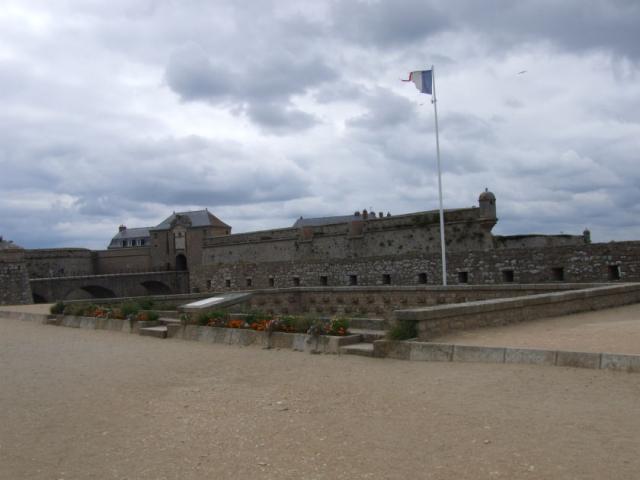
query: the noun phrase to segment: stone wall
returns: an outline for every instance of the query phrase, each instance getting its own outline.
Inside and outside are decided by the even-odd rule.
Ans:
[[[10,243],[0,240],[0,304],[4,305],[32,303],[32,296],[29,281],[27,266],[24,257],[24,251],[19,248],[14,248]]]
[[[94,274],[98,275],[118,273],[141,272],[146,272],[151,271],[150,247],[137,247],[135,248],[127,248],[96,251],[92,252],[93,256]]]
[[[441,305],[481,300],[514,297],[576,289],[582,286],[575,284],[549,284],[545,285],[458,286],[445,287],[429,286],[329,287],[308,287],[273,289],[254,290],[249,300],[233,306],[245,310],[259,310],[267,313],[286,314],[309,314],[321,316],[342,315],[362,317],[391,319],[395,310],[413,307]]]
[[[551,282],[579,282],[640,281],[640,242],[617,242],[602,244],[583,244],[579,246],[564,246],[551,248],[501,249],[449,252],[447,256],[448,268],[448,283],[452,285],[468,283],[477,285],[511,283],[529,284]],[[252,257],[233,263],[211,263],[194,267],[191,271],[191,285],[202,291],[227,291],[257,288],[280,288],[296,286],[413,285],[425,284],[436,285],[441,283],[440,254],[406,254],[397,256],[305,261],[254,262]]]
[[[59,249],[34,249],[25,251],[25,258],[30,278],[45,278],[84,275],[89,275],[94,274],[94,267],[92,254],[91,250],[79,248],[61,248]]]
[[[228,265],[249,260],[255,263],[276,262],[310,262],[378,257],[392,257],[421,253],[438,253],[440,249],[439,212],[419,212],[410,214],[379,218],[327,225],[298,228],[287,228],[231,235],[217,238],[210,238],[205,241],[202,262],[209,265],[218,264]],[[493,247],[493,238],[491,230],[495,223],[495,218],[481,218],[479,208],[453,210],[445,212],[447,246],[452,251],[478,250]]]
[[[424,341],[431,340],[455,330],[460,330],[491,326],[498,326],[574,313],[615,307],[640,302],[640,284],[618,284],[569,291],[520,296],[516,298],[503,298],[471,302],[460,305],[449,305],[400,310],[394,312],[395,319],[402,321],[413,321],[417,322],[418,338]]]

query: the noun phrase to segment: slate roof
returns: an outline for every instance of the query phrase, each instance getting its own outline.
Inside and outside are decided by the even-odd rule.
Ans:
[[[136,239],[143,239],[147,240],[150,239],[149,227],[142,227],[140,228],[127,228],[123,230],[118,232],[112,239],[110,243],[108,248],[124,248],[121,243],[125,240]]]
[[[149,231],[150,227],[142,227],[140,228],[128,228],[122,231],[120,231],[113,237],[112,241],[117,240],[129,239],[134,238],[146,238],[150,237]]]
[[[227,228],[231,228],[230,226],[222,221],[205,209],[196,211],[174,213],[167,218],[155,227],[154,227],[149,230],[169,230],[173,221],[178,215],[188,217],[191,222],[191,227],[198,227],[213,226]]]

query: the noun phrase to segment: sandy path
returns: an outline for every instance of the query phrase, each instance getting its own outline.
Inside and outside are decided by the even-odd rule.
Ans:
[[[635,478],[640,470],[640,375],[617,372],[526,366],[419,363],[245,348],[150,338],[105,331],[79,330],[0,318],[0,479],[400,479],[413,478],[436,479],[622,479]]]
[[[439,342],[472,345],[525,347],[583,351],[640,354],[640,303],[627,306],[611,309],[551,318],[500,327],[483,328],[453,333],[433,340]]]

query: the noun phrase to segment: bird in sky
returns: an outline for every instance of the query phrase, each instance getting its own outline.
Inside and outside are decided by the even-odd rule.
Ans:
[[[523,70],[517,73],[519,75],[527,73],[527,70]]]

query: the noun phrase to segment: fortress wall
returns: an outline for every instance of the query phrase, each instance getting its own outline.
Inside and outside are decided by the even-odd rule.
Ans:
[[[448,283],[453,285],[463,283],[460,273],[465,272],[468,284],[530,283],[563,282],[575,282],[640,281],[640,242],[617,242],[613,243],[546,248],[481,250],[449,252],[447,256],[448,266]],[[328,286],[348,286],[355,280],[358,285],[383,285],[387,280],[393,285],[417,285],[426,279],[427,284],[437,285],[441,283],[440,254],[414,254],[306,261],[255,262],[249,255],[244,261],[231,264],[221,263],[210,263],[191,268],[191,285],[202,291],[240,290],[250,288],[279,288],[295,286],[322,286],[324,276]]]
[[[90,275],[94,273],[94,268],[91,251],[87,249],[77,248],[60,248],[58,249],[34,249],[25,251],[25,258],[30,278],[43,278],[67,276]]]
[[[24,257],[24,251],[20,249],[4,249],[0,251],[0,305],[23,304],[28,304],[33,302],[27,267]]]
[[[95,270],[95,274],[106,274],[136,272],[146,272],[151,270],[151,259],[149,247],[134,247],[130,248],[93,251]]]
[[[494,236],[494,244],[496,248],[535,248],[561,246],[580,246],[586,243],[584,235],[568,235],[564,234],[558,235],[541,235],[532,234],[528,235]]]
[[[202,258],[204,264],[232,264],[249,260],[254,263],[273,262],[307,262],[393,256],[412,254],[436,253],[440,251],[439,232],[439,216],[437,212],[420,212],[420,213],[364,220],[353,222],[311,227],[281,229],[231,235],[226,237],[206,239]],[[489,248],[494,244],[490,231],[496,219],[481,219],[477,208],[450,211],[445,213],[447,246],[452,250],[474,250]]]

